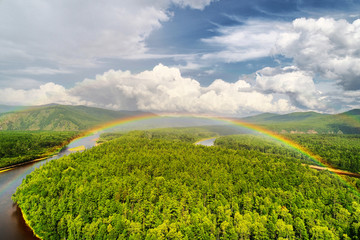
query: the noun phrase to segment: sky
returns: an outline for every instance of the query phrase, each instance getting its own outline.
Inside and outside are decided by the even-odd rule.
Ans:
[[[139,110],[159,113],[163,112],[211,114],[227,116],[245,116],[267,112],[283,114],[298,111],[315,111],[325,113],[337,113],[360,107],[360,0],[151,0],[101,0],[97,1],[43,0],[0,0],[0,104],[29,106],[54,103],[98,107],[116,110]]]

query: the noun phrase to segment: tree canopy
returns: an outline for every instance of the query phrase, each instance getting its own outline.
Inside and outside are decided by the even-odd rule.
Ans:
[[[298,162],[273,154],[267,154],[255,149],[197,146],[188,141],[177,141],[151,137],[147,132],[138,132],[127,134],[81,153],[75,153],[63,158],[50,162],[28,175],[13,197],[36,234],[44,239],[360,239],[360,199],[355,191],[337,177],[325,171],[312,170]]]

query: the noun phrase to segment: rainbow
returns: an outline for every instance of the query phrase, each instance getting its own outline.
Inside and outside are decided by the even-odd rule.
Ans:
[[[75,142],[81,139],[89,136],[94,134],[98,132],[104,131],[108,129],[115,128],[113,127],[119,126],[123,124],[129,123],[146,120],[147,119],[160,118],[161,116],[153,114],[147,113],[148,114],[143,114],[127,117],[122,118],[111,121],[104,124],[99,125],[86,131],[79,137],[73,140],[72,142]]]
[[[251,130],[262,134],[286,145],[300,153],[306,156],[316,163],[323,167],[318,167],[314,166],[314,169],[325,169],[333,174],[338,177],[341,182],[352,190],[352,192],[359,196],[360,194],[358,190],[349,184],[345,178],[340,174],[349,173],[345,175],[351,175],[359,177],[359,174],[342,171],[334,168],[326,162],[319,156],[313,153],[308,149],[293,141],[275,132],[269,130],[257,125],[237,119],[222,117],[206,115],[192,114],[175,114],[172,113],[168,114],[163,114],[159,115],[151,114],[145,114],[122,118],[104,124],[91,129],[86,132],[81,138],[118,126],[124,124],[150,119],[154,119],[164,117],[190,117],[197,118],[210,119],[226,123],[232,125]]]
[[[71,142],[75,142],[81,139],[103,131],[109,129],[125,124],[131,123],[139,121],[143,121],[149,119],[153,119],[165,117],[188,117],[204,119],[209,119],[219,121],[228,124],[251,130],[260,133],[284,144],[288,146],[302,154],[308,157],[316,163],[322,166],[326,166],[327,171],[328,170],[340,178],[340,180],[346,184],[346,186],[350,187],[354,192],[358,194],[358,191],[346,182],[340,175],[336,169],[332,169],[331,166],[321,159],[321,157],[311,152],[311,151],[297,143],[275,132],[269,130],[257,125],[237,119],[206,115],[180,114],[164,114],[158,115],[148,113],[150,114],[142,114],[123,118],[112,121],[95,127],[85,132],[79,137]],[[1,189],[0,193],[3,191]]]
[[[325,166],[331,168],[331,166],[321,159],[321,157],[311,152],[311,151],[295,142],[277,133],[264,128],[254,124],[236,119],[214,116],[209,115],[179,114],[168,113],[166,114],[157,115],[153,114],[144,114],[127,117],[119,119],[100,125],[85,132],[79,139],[86,137],[95,133],[99,132],[119,126],[123,124],[152,119],[164,117],[188,117],[209,119],[218,121],[237,126],[257,132],[261,133],[294,149],[304,155],[308,157],[321,166]]]

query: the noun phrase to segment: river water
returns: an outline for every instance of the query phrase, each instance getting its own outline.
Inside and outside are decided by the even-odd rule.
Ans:
[[[96,140],[99,136],[98,132],[97,134],[74,140],[64,149],[57,155],[41,161],[20,166],[5,172],[0,173],[0,239],[19,240],[39,239],[33,235],[32,231],[28,228],[23,219],[20,210],[13,202],[11,198],[17,187],[21,184],[23,179],[36,168],[38,168],[47,162],[71,153],[68,149],[84,145],[87,149],[95,146]]]
[[[207,139],[202,141],[197,142],[196,145],[212,146],[214,145],[214,142],[216,138],[209,138],[211,139]]]
[[[99,136],[99,133],[79,139],[73,141],[57,155],[41,161],[20,166],[5,172],[0,173],[0,239],[23,240],[39,239],[34,236],[30,228],[25,223],[20,210],[17,206],[11,199],[11,197],[15,192],[17,187],[21,184],[23,179],[36,168],[38,168],[47,162],[71,153],[69,149],[83,145],[88,149],[95,146],[96,140]],[[206,139],[195,144],[199,145],[211,146],[214,144],[215,138],[210,139]]]

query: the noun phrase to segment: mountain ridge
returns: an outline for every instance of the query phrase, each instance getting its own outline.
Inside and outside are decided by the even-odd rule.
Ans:
[[[352,110],[336,114],[324,114],[311,111],[307,112],[296,112],[285,114],[260,114],[240,119],[243,121],[260,125],[273,131],[281,133],[330,133],[360,133],[360,109],[352,109]]]
[[[0,105],[0,130],[41,130],[64,131],[78,131],[85,130],[100,124],[122,118],[146,113],[139,111],[117,111],[100,108],[83,106],[83,105],[74,106],[68,105],[50,104],[41,106],[12,106]],[[241,118],[239,120],[256,124],[273,131],[281,133],[360,133],[360,109],[353,109],[342,113],[334,114],[327,114],[310,111],[306,112],[295,112],[286,114],[266,113],[262,113],[257,115]],[[1,112],[1,110],[8,109],[12,110],[8,112]]]
[[[64,131],[79,131],[87,129],[106,122],[125,117],[139,115],[145,113],[138,111],[116,111],[104,109],[84,106],[54,105],[49,105],[45,106],[39,106],[29,107],[19,111],[8,112],[0,114],[0,130],[41,130]]]

